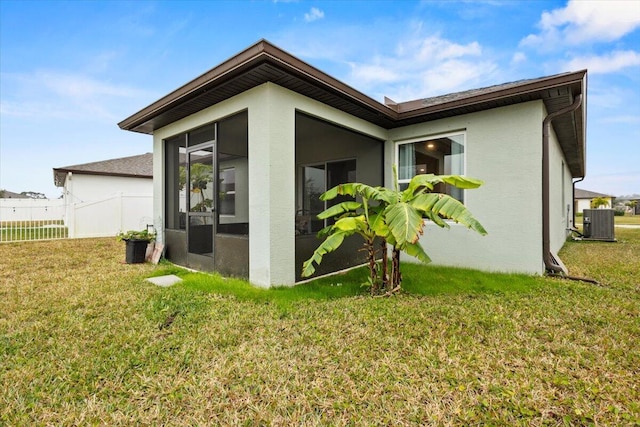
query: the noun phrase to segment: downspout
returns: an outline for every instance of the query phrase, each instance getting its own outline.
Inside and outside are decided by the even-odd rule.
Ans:
[[[572,182],[572,202],[574,205],[573,212],[572,227],[573,229],[577,228],[575,223],[576,217],[575,198],[575,185],[585,179],[585,177],[581,177],[581,178],[577,180]]]
[[[582,94],[579,94],[571,105],[562,109],[547,115],[543,122],[543,140],[542,167],[543,215],[543,222],[542,226],[543,236],[543,258],[546,270],[558,274],[563,274],[565,269],[553,258],[550,248],[550,200],[549,171],[550,167],[549,163],[549,139],[551,122],[557,117],[574,111],[582,105]]]

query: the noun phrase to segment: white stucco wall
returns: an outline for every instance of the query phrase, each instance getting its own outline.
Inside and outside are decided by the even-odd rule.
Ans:
[[[542,125],[544,110],[542,102],[536,101],[391,130],[387,151],[387,159],[394,159],[396,142],[457,131],[466,131],[465,160],[466,176],[482,179],[485,183],[481,188],[465,191],[465,204],[488,231],[488,236],[481,236],[453,222],[450,229],[441,229],[429,222],[420,241],[434,264],[474,268],[491,271],[521,272],[538,274],[543,272],[542,249],[542,192],[541,185]],[[391,185],[391,176],[386,176],[387,185]]]
[[[141,178],[99,175],[93,175],[74,173],[71,176],[67,175],[64,188],[68,203],[73,203],[93,201],[98,200],[112,196],[117,193],[136,194],[152,194],[153,182],[151,178]]]
[[[555,132],[553,130],[550,132],[549,151],[549,174],[550,192],[549,196],[550,240],[550,249],[552,253],[557,254],[564,244],[569,233],[568,229],[572,226],[573,216],[572,183],[571,173],[567,165]]]
[[[74,238],[115,236],[120,231],[145,229],[146,225],[152,223],[153,213],[153,180],[149,178],[126,177],[73,173],[67,175],[64,187],[65,221],[69,229],[69,236]]]

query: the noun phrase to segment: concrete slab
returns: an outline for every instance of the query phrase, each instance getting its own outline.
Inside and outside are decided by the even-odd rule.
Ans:
[[[153,277],[145,280],[149,282],[158,286],[164,287],[168,287],[173,285],[182,281],[182,279],[177,276],[173,275],[167,275],[163,276]]]

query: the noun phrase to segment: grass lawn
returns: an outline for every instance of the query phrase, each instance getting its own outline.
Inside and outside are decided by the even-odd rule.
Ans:
[[[637,225],[640,225],[640,215],[626,215],[624,216],[615,216],[614,219],[615,224]]]
[[[111,238],[0,244],[0,425],[548,425],[638,425],[640,421],[640,229],[616,229],[617,243],[569,242],[560,255],[574,275],[596,278],[602,286],[550,278],[495,274],[428,266],[403,265],[407,293],[389,298],[370,298],[360,286],[367,272],[359,270],[294,288],[266,290],[252,288],[246,282],[187,272],[169,265],[123,265],[124,245]],[[186,280],[172,288],[158,288],[143,281],[147,276],[176,273]]]
[[[66,238],[68,234],[68,229],[61,220],[40,220],[36,221],[4,221],[0,222],[0,242],[18,241],[41,240]]]

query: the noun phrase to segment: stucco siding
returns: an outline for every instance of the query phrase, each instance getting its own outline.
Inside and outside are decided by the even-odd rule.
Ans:
[[[65,194],[65,222],[69,229],[69,236],[75,238],[109,236],[115,236],[118,232],[134,229],[144,229],[149,224],[153,223],[153,202],[152,198],[153,184],[152,179],[74,173],[66,177],[64,188]]]
[[[482,179],[485,183],[481,188],[465,191],[465,204],[488,231],[488,236],[481,236],[457,224],[452,224],[450,229],[441,229],[428,222],[421,243],[435,264],[466,267],[492,271],[503,271],[539,274],[543,273],[542,248],[542,206],[541,172],[543,103],[536,101],[391,130],[387,151],[387,158],[394,159],[396,142],[457,131],[466,131],[465,162],[466,176]],[[391,185],[391,177],[387,177],[387,185]]]
[[[118,193],[133,194],[141,194],[150,195],[153,187],[152,179],[146,178],[140,178],[98,175],[92,175],[75,173],[65,179],[65,189],[67,193],[67,198],[69,203],[74,203],[100,200]]]
[[[573,218],[572,187],[572,179],[559,143],[553,129],[550,133],[549,148],[549,174],[550,192],[549,196],[550,242],[550,251],[557,254],[564,244]]]

